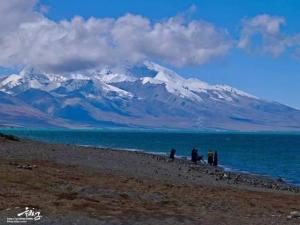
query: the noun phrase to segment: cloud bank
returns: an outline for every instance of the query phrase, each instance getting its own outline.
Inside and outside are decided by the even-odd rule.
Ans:
[[[300,40],[300,34],[290,35],[286,34],[282,31],[282,27],[286,24],[285,18],[283,17],[267,15],[268,14],[261,14],[263,15],[258,15],[252,18],[244,19],[242,22],[243,26],[241,32],[240,39],[237,46],[242,49],[253,52],[260,52],[268,54],[277,57],[289,50],[294,53],[300,52],[299,50]]]
[[[216,58],[225,56],[233,48],[238,48],[246,51],[271,55],[276,57],[288,51],[295,55],[300,56],[300,34],[288,35],[281,31],[286,22],[284,17],[274,16],[264,14],[242,20],[242,26],[238,40],[233,40],[226,29],[217,27],[210,23],[198,20],[185,20],[195,9],[194,5],[186,12],[170,18],[154,23],[149,19],[139,15],[128,14],[118,18],[92,18],[87,19],[77,16],[70,20],[54,21],[46,17],[43,13],[47,12],[47,7],[40,5],[38,0],[0,0],[0,16],[5,19],[0,20],[0,67],[22,67],[26,66],[49,72],[69,72],[106,67],[116,67],[141,63],[147,60],[161,62],[178,67],[204,64]]]
[[[153,23],[147,18],[137,15],[128,14],[118,18],[90,18],[86,20],[78,16],[69,21],[65,20],[56,22],[49,19],[40,12],[36,10],[38,2],[34,0],[5,0],[0,2],[0,13],[4,19],[0,24],[0,66],[9,67],[24,65],[47,71],[58,72],[65,72],[89,69],[105,66],[117,66],[127,64],[134,64],[149,60],[159,61],[175,66],[198,65],[205,63],[214,58],[225,55],[231,47],[232,43],[226,30],[218,28],[209,23],[202,21],[195,21],[185,22],[182,17],[173,17],[159,22]]]

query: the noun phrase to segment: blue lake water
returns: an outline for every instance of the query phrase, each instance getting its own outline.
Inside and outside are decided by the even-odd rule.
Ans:
[[[194,147],[198,149],[200,154],[206,156],[208,149],[217,150],[219,155],[219,163],[227,169],[271,176],[275,178],[280,177],[293,184],[300,185],[300,133],[253,133],[205,132],[198,132],[154,131],[110,130],[62,130],[28,129],[0,129],[0,132],[6,133],[41,141],[56,143],[72,144],[127,149],[143,150],[147,152],[168,153],[172,147],[176,149],[179,156],[190,156],[191,150]]]

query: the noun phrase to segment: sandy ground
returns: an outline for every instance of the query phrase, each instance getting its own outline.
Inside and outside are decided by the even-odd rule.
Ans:
[[[40,210],[43,218],[33,224],[76,224],[80,225],[97,224],[199,224],[228,224],[232,225],[253,224],[300,224],[300,218],[286,218],[293,211],[300,211],[300,198],[299,189],[284,183],[267,178],[242,174],[226,173],[219,168],[215,168],[204,165],[194,165],[187,161],[178,159],[173,162],[169,162],[167,157],[151,155],[138,152],[132,152],[80,147],[76,146],[47,144],[25,140],[18,141],[0,137],[0,224],[6,224],[6,217],[14,217],[27,206]]]

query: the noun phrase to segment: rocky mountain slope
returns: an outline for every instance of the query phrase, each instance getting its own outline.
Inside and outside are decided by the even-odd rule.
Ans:
[[[242,130],[246,131],[261,130],[300,130],[300,111],[276,102],[266,101],[226,85],[210,85],[195,78],[185,79],[169,69],[148,62],[141,66],[128,69],[122,72],[113,72],[107,69],[99,71],[90,71],[83,74],[49,74],[26,69],[20,72],[0,79],[0,124],[35,127],[123,127],[146,128],[157,128],[199,130]]]

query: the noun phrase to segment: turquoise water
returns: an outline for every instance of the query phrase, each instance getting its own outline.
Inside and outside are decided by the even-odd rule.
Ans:
[[[177,151],[177,155],[190,157],[191,148],[195,147],[199,149],[199,153],[206,156],[208,149],[218,150],[219,155],[219,160],[221,165],[230,170],[240,171],[271,176],[275,178],[280,177],[291,183],[300,185],[300,133],[235,133],[203,132],[196,133],[192,132],[143,131],[117,130],[45,130],[23,129],[1,129],[0,132],[16,135],[37,140],[55,143],[75,144],[127,149],[143,150],[148,152],[167,153],[173,146]]]

